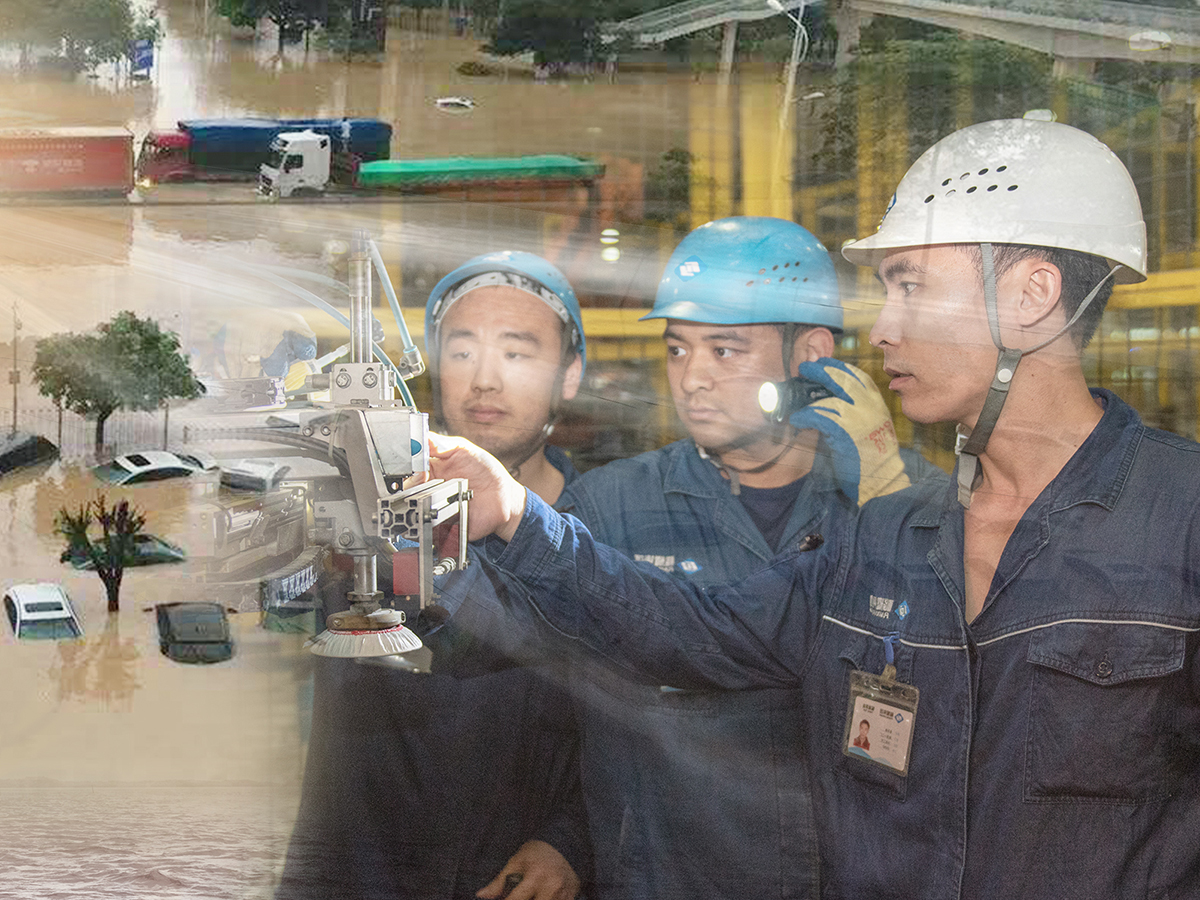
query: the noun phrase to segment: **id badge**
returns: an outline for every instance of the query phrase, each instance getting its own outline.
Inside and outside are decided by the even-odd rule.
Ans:
[[[843,753],[880,766],[901,776],[906,776],[919,696],[917,687],[855,669],[851,674],[849,703],[843,740]]]

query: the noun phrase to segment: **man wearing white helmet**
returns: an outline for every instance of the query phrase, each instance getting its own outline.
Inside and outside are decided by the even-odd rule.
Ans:
[[[836,274],[826,248],[799,224],[775,218],[737,217],[710,222],[687,235],[668,260],[649,319],[664,319],[668,377],[675,409],[690,436],[667,447],[588,472],[569,486],[558,505],[583,521],[597,539],[631,556],[702,585],[729,583],[762,567],[779,551],[819,528],[831,509],[909,485],[885,403],[865,373],[830,359],[844,320]],[[599,900],[740,900],[747,897],[816,897],[818,877],[811,799],[794,688],[728,692],[683,690],[671,679],[648,684],[611,665],[578,663],[571,683],[583,735],[582,771],[597,872],[595,892]],[[792,424],[766,419],[756,400],[762,384],[780,382],[798,369],[840,395],[809,408]]]
[[[956,421],[964,435],[957,479],[948,487],[924,484],[872,501],[834,527],[820,550],[799,549],[736,587],[700,590],[684,579],[636,569],[573,522],[525,495],[475,449],[442,441],[435,470],[473,479],[472,531],[496,534],[491,558],[522,590],[473,599],[459,614],[502,608],[528,628],[549,627],[653,678],[670,677],[680,686],[798,685],[813,778],[824,898],[1198,898],[1200,888],[1200,517],[1200,444],[1147,427],[1115,394],[1086,388],[1079,354],[1113,281],[1140,281],[1145,275],[1145,233],[1134,183],[1114,153],[1084,132],[1048,121],[1008,120],[972,126],[948,136],[924,154],[906,175],[876,235],[846,247],[850,261],[875,266],[888,295],[873,334],[907,413],[919,421]],[[870,725],[871,749],[853,746],[863,720]]]
[[[519,668],[455,627],[421,617],[416,628],[433,654],[432,674],[420,674],[337,659],[321,659],[316,674],[313,737],[307,759],[303,800],[277,900],[471,900],[475,897],[515,900],[572,900],[591,874],[579,770],[579,741],[568,696],[551,667]],[[427,302],[425,339],[440,426],[471,438],[495,454],[532,491],[552,503],[576,473],[567,455],[545,443],[559,407],[576,392],[587,357],[578,302],[566,278],[546,260],[525,252],[496,252],[471,259],[439,281]]]

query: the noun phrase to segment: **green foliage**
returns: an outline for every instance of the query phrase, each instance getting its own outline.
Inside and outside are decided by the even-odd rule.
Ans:
[[[497,55],[511,55],[533,50],[535,62],[539,65],[589,62],[596,57],[599,43],[598,25],[604,6],[599,0],[567,0],[560,2],[545,0],[510,0],[504,6],[504,15],[491,42],[484,49]]]
[[[955,32],[907,20],[880,16],[864,29],[853,63],[838,74],[837,100],[823,116],[823,141],[814,158],[815,174],[824,181],[855,177],[859,147],[894,143],[897,136],[887,130],[888,116],[883,112],[896,102],[898,90],[906,106],[906,142],[911,159],[959,126],[959,115],[965,107],[972,121],[1021,116],[1029,109],[1050,107],[1054,88],[1050,56],[990,39],[964,39]],[[859,135],[859,112],[865,109],[878,124],[873,134]]]
[[[318,0],[218,0],[216,7],[218,14],[227,18],[232,25],[242,27],[255,27],[261,19],[267,18],[277,27],[280,51],[288,36],[299,36],[311,28],[314,23],[323,18],[333,21],[335,17],[335,7],[340,9],[344,4],[336,1],[323,3]]]
[[[161,29],[153,12],[135,10],[130,0],[1,0],[0,5],[0,32],[7,40],[23,47],[44,46],[60,50],[77,71],[89,69],[101,63],[122,59],[128,54],[131,41],[138,39],[150,39],[157,42],[161,37]]]
[[[37,341],[33,373],[41,393],[55,401],[57,405],[82,415],[97,417],[96,446],[102,446],[104,422],[118,409],[151,411],[172,398],[193,399],[204,393],[204,387],[196,378],[186,357],[181,354],[178,336],[171,332],[163,332],[152,319],[139,319],[134,313],[126,311],[117,314],[111,322],[101,325],[94,334],[59,334]]]
[[[690,190],[691,168],[694,156],[683,148],[673,148],[663,154],[658,164],[646,177],[645,190],[646,220],[673,224],[677,230],[686,229],[690,210]]]
[[[83,505],[74,513],[62,507],[55,518],[55,531],[69,542],[61,557],[62,561],[67,562],[75,552],[82,552],[95,566],[95,570],[105,586],[110,613],[119,611],[119,592],[124,570],[134,553],[134,537],[143,532],[146,518],[125,499],[110,507],[102,494],[98,499]],[[101,535],[93,541],[90,532],[93,524],[99,524]]]

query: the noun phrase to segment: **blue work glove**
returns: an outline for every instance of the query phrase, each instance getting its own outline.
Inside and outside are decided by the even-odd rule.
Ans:
[[[860,506],[875,497],[893,493],[910,485],[889,411],[876,385],[863,371],[835,359],[824,358],[817,361],[804,362],[799,367],[798,374],[829,389],[834,396],[813,402],[790,416],[790,423],[798,429],[815,429],[822,434],[831,453],[835,477],[842,492]]]

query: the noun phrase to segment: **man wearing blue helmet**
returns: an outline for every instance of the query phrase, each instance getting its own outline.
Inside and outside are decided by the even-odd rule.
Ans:
[[[564,453],[546,443],[562,404],[576,396],[587,359],[579,301],[562,273],[547,261],[527,252],[507,251],[476,257],[446,276],[435,287],[426,306],[425,339],[433,377],[435,417],[448,433],[460,435],[489,450],[525,485],[553,504],[574,472]]]
[[[675,408],[690,438],[588,473],[568,487],[558,506],[584,521],[597,541],[702,585],[738,581],[820,526],[829,510],[908,485],[886,407],[873,383],[862,372],[830,359],[843,322],[836,275],[826,249],[800,225],[774,218],[738,217],[709,222],[683,239],[667,265],[649,318],[666,319],[667,370]],[[573,691],[584,734],[583,776],[601,900],[739,900],[750,897],[817,897],[818,865],[797,691],[783,688],[736,693],[679,690],[675,684],[632,681],[626,671],[594,661],[574,667]],[[768,421],[756,402],[760,386],[796,374],[796,367],[837,395],[806,411],[805,429]],[[886,436],[881,448],[869,434]]]
[[[423,617],[416,627],[433,656],[432,673],[421,674],[333,659],[321,660],[316,679],[314,722],[301,810],[277,900],[470,900],[475,897],[515,900],[572,900],[590,875],[590,855],[580,783],[578,738],[570,701],[548,667],[518,668],[451,624],[437,629]],[[547,261],[528,253],[504,252],[475,257],[440,280],[427,303],[425,337],[440,427],[489,449],[530,490],[551,504],[576,473],[567,455],[545,443],[560,405],[576,392],[584,365],[585,349],[578,301],[563,275]]]

